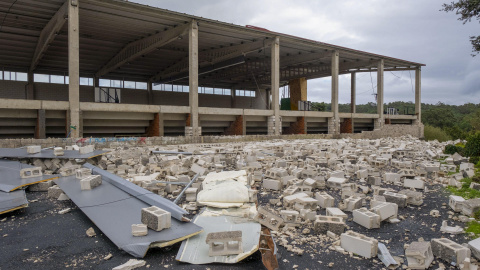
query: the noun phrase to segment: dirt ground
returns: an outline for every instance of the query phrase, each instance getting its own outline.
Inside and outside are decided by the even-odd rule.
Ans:
[[[0,270],[29,269],[110,269],[127,261],[133,257],[120,250],[70,201],[57,201],[48,199],[46,192],[27,192],[27,198],[31,202],[29,207],[9,213],[0,216]],[[449,220],[448,195],[441,186],[428,186],[429,190],[425,195],[424,204],[418,207],[399,208],[399,216],[406,218],[399,223],[393,224],[383,222],[381,228],[369,230],[351,221],[351,213],[347,224],[351,230],[376,238],[385,244],[393,256],[404,258],[404,245],[423,237],[425,241],[444,236],[460,244],[468,242],[469,238],[464,235],[450,236],[439,232],[442,220],[448,220],[450,226],[466,224]],[[281,269],[321,269],[325,268],[336,269],[381,269],[385,267],[378,258],[368,259],[355,258],[328,249],[329,243],[308,242],[308,236],[316,236],[312,229],[309,234],[302,234],[289,240],[304,250],[304,254],[300,256],[288,251],[283,247],[278,245],[278,259]],[[264,269],[258,252],[238,264],[230,265],[211,264],[207,265],[191,265],[174,261],[180,244],[171,247],[150,249],[145,258],[147,266],[140,269],[256,269]],[[276,194],[260,192],[259,198],[260,204],[267,204],[269,198],[274,198]],[[440,210],[441,218],[434,218],[429,215],[431,209]],[[84,233],[92,226],[98,235],[91,238]],[[441,262],[448,268],[448,264],[436,259],[431,268],[436,270]],[[58,211],[67,208],[72,208],[71,212],[61,215]],[[297,231],[301,232],[307,225],[303,224]],[[113,255],[108,261],[104,259],[109,253]],[[322,209],[317,213],[324,215],[326,210]],[[392,187],[398,191],[399,187]]]

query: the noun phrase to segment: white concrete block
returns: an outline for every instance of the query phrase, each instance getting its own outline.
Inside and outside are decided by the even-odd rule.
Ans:
[[[133,224],[131,225],[132,231],[132,235],[135,236],[146,236],[148,234],[148,230],[147,225],[143,224]]]
[[[356,209],[352,211],[353,215],[353,221],[358,224],[368,229],[376,228],[380,228],[380,221],[381,223],[380,216],[377,214],[369,211],[365,208],[359,208],[361,209]]]
[[[404,187],[407,188],[424,189],[425,187],[425,182],[423,180],[417,179],[410,179],[406,178],[404,181]]]
[[[41,147],[40,145],[36,145],[34,146],[27,146],[27,153],[29,154],[33,154],[40,153],[41,151]]]
[[[263,179],[263,186],[265,189],[274,190],[280,190],[282,189],[282,185],[281,181],[274,179]]]
[[[398,213],[398,205],[394,203],[391,203],[385,202],[380,204],[379,204],[371,208],[370,211],[379,215],[380,217],[381,222],[390,218],[396,218]]]
[[[347,252],[351,252],[359,255],[363,257],[368,259],[376,256],[378,251],[378,242],[376,239],[368,237],[364,235],[352,231],[348,231],[341,234],[340,240],[341,242],[341,247],[347,251]]]
[[[343,219],[345,222],[348,217],[348,215],[338,208],[332,207],[327,207],[326,210],[326,216],[330,216],[339,217]]]
[[[462,197],[454,195],[450,195],[449,198],[449,205],[453,211],[457,212],[461,212],[463,207],[463,203],[465,202],[465,199]]]
[[[317,201],[319,206],[322,208],[334,207],[335,203],[335,199],[332,196],[325,192],[316,192],[315,195],[315,197]]]

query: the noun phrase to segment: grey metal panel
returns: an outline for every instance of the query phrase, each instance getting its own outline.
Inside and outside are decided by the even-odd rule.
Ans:
[[[166,246],[171,245],[186,238],[201,232],[202,228],[190,222],[182,222],[175,219],[171,219],[171,227],[158,232],[148,229],[148,236],[134,237],[131,233],[131,224],[141,224],[141,209],[152,206],[142,201],[136,196],[130,194],[111,184],[106,178],[102,176],[102,184],[94,189],[82,191],[80,187],[80,181],[73,176],[55,179],[55,182],[66,194],[95,224],[111,241],[121,249],[136,257],[144,257],[149,248],[153,244],[160,244],[160,246]]]
[[[188,221],[184,217],[188,212],[171,201],[160,196],[143,188],[136,185],[122,178],[107,171],[101,169],[88,163],[87,163],[82,166],[92,170],[92,174],[97,174],[102,176],[102,179],[106,181],[125,192],[137,198],[150,206],[157,206],[171,213],[172,218],[174,218],[180,221]]]
[[[0,190],[5,192],[9,192],[20,188],[25,186],[58,178],[58,175],[43,175],[39,177],[25,178],[20,178],[20,170],[26,168],[33,168],[34,166],[29,165],[21,163],[17,161],[0,160]]]
[[[48,159],[52,159],[56,158],[61,159],[87,159],[107,153],[109,151],[100,150],[96,150],[90,153],[84,154],[80,154],[79,151],[73,150],[64,150],[64,156],[55,156],[53,153],[53,149],[49,149],[41,150],[41,152],[36,154],[28,154],[26,148],[0,148],[0,157],[7,158],[31,158]]]
[[[26,198],[25,192],[22,188],[22,190],[18,190],[13,192],[1,192],[0,190],[0,214],[12,211],[12,210],[28,206],[28,202]]]
[[[229,216],[220,216],[212,217],[199,215],[195,218],[193,222],[198,225],[204,228],[203,232],[188,239],[183,241],[181,246],[177,254],[176,260],[179,261],[194,264],[223,263],[235,263],[243,259],[257,251],[258,247],[261,229],[261,225],[256,222],[243,219],[243,223],[238,221],[242,218]],[[208,255],[209,247],[205,241],[208,234],[212,232],[233,231],[237,231],[238,230],[242,231],[243,250],[244,254],[240,255],[216,256],[211,257]]]

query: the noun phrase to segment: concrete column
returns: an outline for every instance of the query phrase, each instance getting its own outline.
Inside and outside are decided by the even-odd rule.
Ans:
[[[382,127],[384,124],[384,60],[380,59],[378,63],[377,70],[377,114],[379,115],[378,122],[378,127]]]
[[[419,66],[415,71],[415,113],[417,117],[417,122],[420,123],[421,123],[421,69]]]
[[[196,21],[192,20],[188,35],[189,35],[189,102],[191,118],[190,126],[194,129],[199,127],[198,102],[198,26]]]
[[[68,56],[69,78],[69,124],[67,128],[68,130],[72,126],[76,127],[72,131],[69,137],[79,137],[80,125],[79,91],[79,5],[78,7],[79,1],[69,0],[68,9]]]
[[[271,91],[269,90],[265,90],[265,96],[266,108],[267,110],[271,110],[272,109],[271,106],[271,101],[270,103],[271,95]]]
[[[289,81],[290,97],[290,109],[294,111],[298,111],[299,107],[298,106],[298,102],[301,101],[307,101],[307,81],[305,77],[300,78],[294,79]]]
[[[152,90],[153,85],[151,81],[148,81],[147,84],[147,90],[148,94],[147,96],[148,100],[148,104],[151,105],[153,104],[153,88]]]
[[[354,118],[353,114],[357,113],[356,112],[356,74],[357,73],[353,72],[351,74],[351,114],[352,112],[351,125],[352,133],[354,133]]]
[[[232,88],[231,91],[231,108],[235,108],[236,102],[236,89]]]
[[[242,126],[242,135],[246,135],[247,124],[246,117],[247,116],[243,115],[242,120],[243,121]]]
[[[37,112],[37,122],[35,132],[35,138],[38,139],[45,139],[46,137],[46,114],[44,109],[39,109]]]
[[[274,135],[280,135],[281,129],[280,119],[279,112],[279,89],[280,71],[279,67],[280,63],[280,58],[279,51],[280,53],[279,37],[275,37],[274,41],[272,42],[271,51],[271,83],[272,99],[272,103],[275,125],[275,131]]]
[[[340,134],[339,126],[340,122],[338,106],[339,98],[339,52],[335,51],[332,55],[331,60],[331,110],[333,113],[333,117],[331,125],[332,130],[328,130],[330,134]]]
[[[30,100],[34,100],[35,98],[35,96],[34,91],[35,93],[34,84],[34,76],[33,71],[29,71],[27,74],[27,81],[28,79],[27,86],[26,99]]]

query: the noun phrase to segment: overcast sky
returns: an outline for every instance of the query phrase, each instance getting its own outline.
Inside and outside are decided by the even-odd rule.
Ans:
[[[442,3],[451,1],[419,0],[388,1],[374,0],[349,0],[327,1],[298,0],[294,1],[280,0],[133,0],[136,2],[189,14],[241,25],[254,25],[274,31],[379,54],[426,64],[422,69],[422,103],[433,103],[442,102],[448,104],[480,103],[480,56],[471,57],[471,47],[469,36],[480,35],[480,25],[478,21],[473,21],[464,25],[457,19],[457,15],[440,11]],[[385,102],[398,101],[414,101],[413,89],[415,72],[385,72]],[[357,103],[362,104],[375,101],[373,94],[376,84],[376,73],[362,73],[357,75]],[[330,79],[317,79],[308,81],[308,100],[318,102],[331,102]],[[350,103],[350,75],[341,75],[340,81],[339,103]]]

